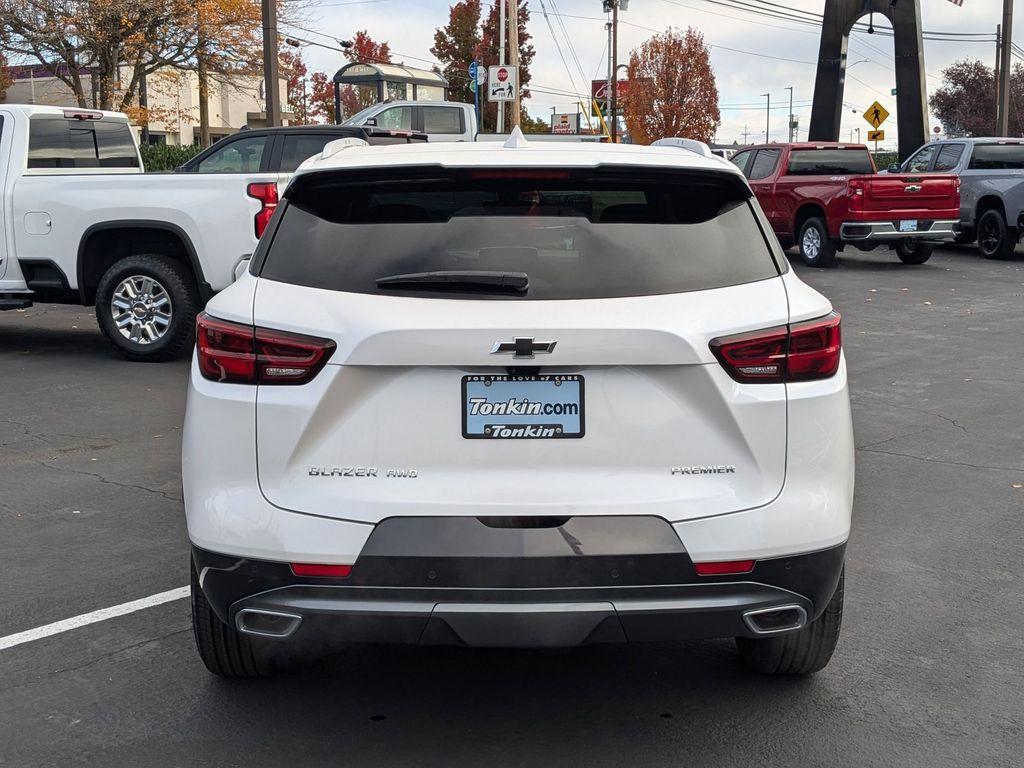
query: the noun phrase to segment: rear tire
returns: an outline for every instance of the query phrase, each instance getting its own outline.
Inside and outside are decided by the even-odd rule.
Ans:
[[[829,663],[839,638],[842,620],[844,593],[844,574],[841,574],[835,591],[824,611],[818,618],[800,630],[779,636],[755,639],[751,638],[737,637],[736,644],[742,661],[749,669],[764,674],[807,675],[821,670]]]
[[[978,246],[983,257],[989,259],[1007,259],[1013,255],[1017,240],[1017,232],[1015,228],[1008,227],[1003,213],[997,209],[989,209],[983,213],[978,222],[977,229]]]
[[[807,266],[822,268],[830,268],[836,266],[836,244],[829,237],[825,221],[819,217],[814,217],[807,220],[800,229],[797,242],[801,258]]]
[[[130,256],[114,263],[101,277],[96,291],[95,310],[99,328],[117,353],[128,360],[143,362],[159,362],[178,358],[191,349],[194,342],[195,317],[200,307],[200,301],[193,277],[186,266],[167,256],[148,254]]]
[[[274,671],[267,652],[255,639],[240,633],[220,620],[210,606],[200,586],[194,563],[190,563],[191,579],[191,608],[193,632],[197,649],[204,664],[211,673],[224,678],[233,679],[257,678],[271,675]]]
[[[910,265],[917,265],[925,263],[931,256],[934,250],[934,244],[930,243],[923,243],[914,239],[899,240],[894,249],[902,263]]]

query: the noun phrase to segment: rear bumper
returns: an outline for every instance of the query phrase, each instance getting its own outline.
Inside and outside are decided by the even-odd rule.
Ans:
[[[845,544],[817,552],[758,561],[748,575],[724,577],[700,577],[686,552],[620,556],[488,558],[369,557],[358,560],[349,579],[296,578],[287,564],[221,555],[193,547],[193,555],[204,593],[220,619],[244,632],[297,641],[336,642],[370,642],[491,647],[568,647],[592,643],[659,641],[691,638],[754,637],[796,630],[819,615],[833,593],[844,563]]]
[[[846,221],[840,227],[840,240],[852,242],[865,241],[883,242],[911,238],[926,240],[945,240],[954,238],[959,230],[959,221],[955,219],[932,220],[918,219],[918,230],[905,232],[899,231],[897,221]]]

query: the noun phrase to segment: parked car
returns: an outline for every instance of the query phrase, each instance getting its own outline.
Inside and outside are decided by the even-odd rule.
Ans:
[[[427,141],[427,135],[411,130],[377,128],[369,126],[310,125],[306,126],[288,126],[258,129],[247,129],[223,138],[179,167],[174,171],[185,173],[226,173],[271,172],[290,175],[307,158],[321,153],[328,142],[342,138],[361,139],[372,145],[379,146]]]
[[[144,174],[135,136],[124,114],[91,110],[0,104],[0,178],[4,203],[0,221],[5,236],[0,238],[0,309],[18,309],[45,302],[95,305],[98,326],[117,352],[130,360],[157,361],[179,356],[193,344],[195,316],[210,296],[232,283],[238,266],[252,253],[278,202],[279,188],[307,153],[319,152],[330,139],[354,134],[373,144],[412,140],[415,136],[378,136],[375,131],[326,127],[313,130],[253,131],[226,139],[200,156],[189,174]]]
[[[506,141],[509,134],[491,133],[481,133],[477,120],[474,105],[461,102],[397,101],[377,102],[343,121],[342,125],[351,127],[364,126],[416,131],[426,134],[432,143],[443,142]],[[607,140],[608,136],[584,134],[531,134],[530,141],[577,142],[601,142]]]
[[[199,320],[182,445],[184,502],[191,545],[193,625],[199,654],[210,672],[227,677],[261,676],[309,640],[538,647],[705,637],[735,637],[743,661],[761,672],[807,674],[827,665],[840,632],[845,544],[849,535],[854,476],[851,420],[839,318],[828,301],[793,274],[742,174],[721,159],[665,148],[530,142],[516,132],[505,145],[447,144],[353,149],[303,164],[292,180],[246,274],[211,301]]]
[[[811,266],[834,267],[837,253],[847,245],[870,251],[880,245],[892,246],[903,264],[923,264],[930,256],[936,242],[954,239],[959,218],[958,178],[950,174],[878,174],[866,145],[820,142],[757,145],[737,153],[730,159],[744,172],[774,231],[786,248],[795,243],[804,262]]]
[[[967,243],[976,241],[984,258],[998,259],[1011,257],[1024,229],[1024,140],[1008,138],[965,138],[937,141],[924,145],[901,165],[892,165],[889,172],[927,175],[953,173],[960,179],[960,209],[959,216],[961,231],[956,242]]]

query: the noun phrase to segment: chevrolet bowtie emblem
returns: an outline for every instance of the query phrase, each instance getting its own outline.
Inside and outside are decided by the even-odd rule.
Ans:
[[[554,349],[557,342],[553,341],[547,342],[538,342],[532,337],[516,337],[510,342],[496,342],[491,350],[491,354],[512,354],[516,358],[532,358],[537,354],[550,354]]]

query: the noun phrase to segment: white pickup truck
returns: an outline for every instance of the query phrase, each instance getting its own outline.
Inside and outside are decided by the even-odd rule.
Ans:
[[[341,125],[351,127],[373,127],[420,132],[426,135],[431,143],[443,142],[506,141],[510,134],[489,134],[479,132],[474,105],[460,102],[438,101],[410,101],[396,100],[373,104],[343,121]],[[529,141],[546,141],[593,142],[606,141],[608,137],[596,134],[530,134]]]
[[[378,141],[363,128],[359,134],[336,126],[246,132],[224,139],[179,173],[145,174],[135,137],[124,114],[43,106],[0,105],[0,179],[4,200],[0,216],[0,309],[18,309],[41,301],[95,306],[98,326],[117,352],[130,360],[159,361],[176,357],[192,346],[195,316],[211,295],[233,283],[236,268],[253,250],[277,203],[279,187],[304,157],[319,153],[328,141],[348,136]],[[381,143],[412,140],[414,134],[382,131]]]

